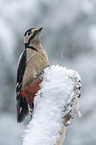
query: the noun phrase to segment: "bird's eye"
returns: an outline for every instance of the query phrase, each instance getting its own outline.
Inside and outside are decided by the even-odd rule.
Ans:
[[[32,32],[28,32],[27,35],[29,36],[31,33]]]

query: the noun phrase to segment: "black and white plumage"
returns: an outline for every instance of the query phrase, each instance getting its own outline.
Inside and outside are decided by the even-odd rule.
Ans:
[[[25,32],[24,37],[25,48],[19,59],[17,73],[17,82],[16,86],[17,102],[17,122],[22,122],[26,116],[30,113],[30,109],[32,111],[34,107],[34,99],[35,95],[38,91],[40,88],[39,84],[40,84],[42,80],[40,79],[40,75],[47,66],[49,66],[49,63],[47,55],[43,48],[42,48],[40,36],[40,33],[42,29],[43,28],[37,29],[32,28]]]

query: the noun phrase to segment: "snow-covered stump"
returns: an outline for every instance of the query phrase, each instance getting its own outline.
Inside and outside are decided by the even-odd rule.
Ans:
[[[23,138],[23,145],[62,145],[64,139],[67,126],[71,124],[71,123],[70,119],[75,117],[75,115],[73,111],[73,106],[74,104],[78,112],[79,118],[80,116],[80,114],[78,102],[77,98],[81,97],[80,96],[80,89],[81,85],[80,81],[81,81],[80,77],[76,71],[71,70],[64,68],[66,67],[54,66],[49,67],[51,68],[47,68],[44,70],[44,74],[42,75],[43,79],[42,83],[40,84],[41,90],[40,89],[36,96],[34,102],[35,105],[32,119],[27,127],[26,131],[25,129],[25,134]]]

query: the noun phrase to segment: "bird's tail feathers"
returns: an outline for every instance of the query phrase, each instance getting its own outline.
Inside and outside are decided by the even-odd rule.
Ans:
[[[22,122],[29,113],[28,104],[26,100],[24,98],[24,101],[21,97],[19,100],[18,98],[17,109],[17,122],[20,123]]]

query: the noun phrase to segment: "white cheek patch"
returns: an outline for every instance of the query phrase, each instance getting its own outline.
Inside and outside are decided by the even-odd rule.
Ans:
[[[28,42],[30,38],[30,36],[25,36],[24,39],[24,43],[28,43]]]
[[[26,37],[24,37],[24,43],[28,43],[28,38]]]

